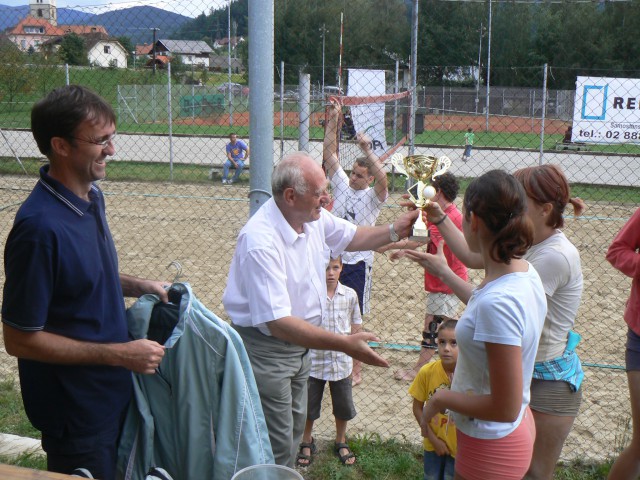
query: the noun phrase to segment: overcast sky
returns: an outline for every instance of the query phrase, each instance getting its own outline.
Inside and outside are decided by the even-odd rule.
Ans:
[[[136,1],[114,0],[108,2],[96,0],[57,0],[56,5],[60,8],[75,8],[83,11],[95,13],[101,13],[105,11],[144,5],[152,6],[184,15],[194,17],[203,13],[208,13],[212,8],[217,9],[227,5],[229,0],[140,0]],[[28,5],[30,0],[0,0],[0,5],[15,6]]]

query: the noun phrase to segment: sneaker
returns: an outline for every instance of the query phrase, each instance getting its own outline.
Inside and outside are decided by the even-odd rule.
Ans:
[[[222,184],[224,185],[228,184],[228,180],[224,179],[222,179]]]
[[[90,471],[84,468],[77,468],[72,472],[70,476],[75,477],[88,478],[92,479],[94,478],[90,472]]]
[[[223,180],[223,185],[228,186],[229,186],[233,183],[232,182],[231,180],[225,180],[224,182]]]
[[[230,185],[236,182],[235,181],[234,179],[229,179],[228,181],[228,185],[229,183]]]

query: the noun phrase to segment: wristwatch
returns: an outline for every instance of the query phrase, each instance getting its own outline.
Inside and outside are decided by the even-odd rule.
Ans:
[[[395,231],[393,223],[391,223],[390,225],[389,223],[389,228],[390,238],[391,242],[396,242],[400,240],[400,239],[399,235]]]

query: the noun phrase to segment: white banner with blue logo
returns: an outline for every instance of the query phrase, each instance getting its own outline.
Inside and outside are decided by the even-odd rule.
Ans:
[[[385,126],[384,122],[385,114],[385,105],[383,101],[380,103],[371,103],[360,105],[354,105],[350,107],[353,122],[356,132],[364,132],[372,138],[372,146],[375,153],[379,156],[383,154],[387,151],[387,144],[385,134]],[[348,96],[367,97],[385,95],[385,70],[352,69],[348,69]]]
[[[588,143],[640,143],[640,79],[635,79],[600,77],[577,77],[571,142]]]

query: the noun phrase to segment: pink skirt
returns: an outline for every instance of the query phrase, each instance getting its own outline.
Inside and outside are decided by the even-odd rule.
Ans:
[[[509,479],[519,480],[523,478],[530,465],[536,433],[534,421],[529,407],[527,407],[520,425],[511,433],[505,437],[498,439],[480,439],[469,436],[459,431],[457,433],[457,443],[458,447],[455,464],[455,471],[466,480]]]

